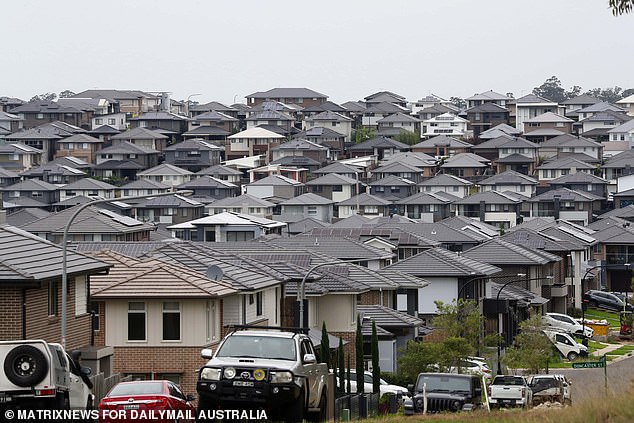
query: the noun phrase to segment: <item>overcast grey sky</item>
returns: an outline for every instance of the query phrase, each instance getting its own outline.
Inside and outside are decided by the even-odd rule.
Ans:
[[[452,96],[465,97],[491,89],[500,93],[513,92],[517,98],[556,74],[566,89],[578,84],[584,89],[612,87],[634,88],[634,57],[631,46],[634,29],[634,15],[614,17],[608,7],[608,0],[437,0],[350,0],[280,1],[246,0],[109,0],[102,2],[79,0],[3,0],[0,17],[1,50],[0,61],[0,95],[30,99],[33,95],[69,89],[76,92],[94,88],[133,89],[171,92],[174,99],[184,99],[191,94],[202,93],[194,101],[244,102],[244,95],[277,87],[306,87],[328,95],[333,102],[356,101],[379,90],[390,90],[413,101],[431,93],[447,98]]]

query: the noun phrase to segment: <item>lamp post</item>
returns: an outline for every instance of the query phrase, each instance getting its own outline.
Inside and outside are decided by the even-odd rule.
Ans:
[[[189,102],[191,97],[203,95],[199,93],[194,93],[196,94],[190,94],[187,98],[185,105],[186,108],[185,113],[188,118],[189,116]]]
[[[551,275],[543,277],[526,279],[527,280],[516,279],[518,280],[512,280],[503,284],[499,289],[496,296],[496,307],[498,323],[498,329],[497,352],[497,374],[501,374],[501,364],[500,360],[501,352],[501,339],[502,329],[500,328],[502,320],[500,319],[499,302],[499,298],[502,291],[505,287],[513,283],[518,282],[528,282],[536,280],[553,279]]]
[[[488,276],[481,276],[469,279],[462,285],[458,292],[456,300],[457,301],[460,299],[461,295],[467,286],[471,284],[476,281],[484,280],[499,279],[511,277],[516,277],[520,278],[528,275],[524,273],[518,273],[515,275],[510,275]]]
[[[85,209],[90,206],[97,204],[138,199],[151,198],[178,194],[183,195],[189,195],[193,192],[190,190],[177,191],[147,195],[144,195],[96,200],[79,205],[66,224],[64,228],[62,243],[62,279],[61,332],[61,344],[64,349],[66,348],[67,316],[67,287],[68,283],[67,278],[67,253],[68,235],[71,225],[78,215]]]

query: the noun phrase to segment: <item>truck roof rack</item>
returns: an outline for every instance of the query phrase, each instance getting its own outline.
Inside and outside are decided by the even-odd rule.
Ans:
[[[225,328],[235,331],[252,329],[261,330],[274,330],[298,333],[308,334],[309,328],[305,327],[304,328],[294,327],[271,326],[253,325],[225,325]]]

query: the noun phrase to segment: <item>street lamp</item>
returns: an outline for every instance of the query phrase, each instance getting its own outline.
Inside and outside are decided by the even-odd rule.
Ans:
[[[203,95],[199,93],[195,93],[197,94],[190,94],[187,98],[185,105],[186,108],[185,113],[186,116],[189,117],[189,102],[191,97]]]
[[[528,282],[538,280],[549,279],[553,279],[553,276],[549,275],[544,277],[534,278],[523,280],[519,279],[510,281],[503,284],[498,290],[496,297],[496,306],[497,316],[498,324],[497,322],[498,329],[497,352],[497,374],[501,374],[501,364],[500,360],[501,352],[501,339],[502,329],[500,328],[501,324],[500,314],[499,307],[499,298],[502,291],[505,287],[513,283],[518,282]]]
[[[515,275],[510,275],[488,276],[481,276],[469,279],[462,285],[458,292],[456,300],[457,301],[460,299],[461,295],[467,286],[472,284],[473,282],[482,280],[486,280],[506,278],[515,276],[519,278],[527,276],[527,274],[523,273],[518,273]]]
[[[183,195],[189,195],[194,192],[190,190],[183,190],[181,191],[167,192],[163,193],[143,195],[96,200],[79,205],[66,224],[64,229],[62,243],[62,294],[61,342],[62,348],[66,348],[67,314],[67,253],[68,235],[71,224],[75,220],[79,213],[88,207],[93,205],[121,201],[132,200],[165,196],[178,194]]]

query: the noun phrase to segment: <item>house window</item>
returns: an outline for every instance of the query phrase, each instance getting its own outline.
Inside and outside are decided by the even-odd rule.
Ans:
[[[31,193],[31,197],[36,198],[42,198],[44,193],[35,191]]]
[[[263,292],[261,291],[256,293],[256,316],[262,316],[263,314]]]
[[[342,192],[343,190],[343,186],[341,185],[333,185],[332,188],[332,192]]]
[[[58,290],[56,281],[51,281],[48,285],[48,316],[56,316],[58,309],[57,304]]]
[[[181,326],[181,307],[179,302],[164,302],[163,305],[162,319],[163,323],[163,341],[176,341],[180,340]]]
[[[307,213],[309,216],[313,216],[317,215],[317,207],[315,206],[308,206],[307,209]]]
[[[218,340],[220,331],[219,322],[219,312],[218,307],[216,301],[212,300],[207,302],[207,306],[206,311],[207,315],[206,322],[206,334],[207,342],[212,342]]]
[[[42,113],[37,113],[36,118],[37,119],[44,119],[44,114]]]
[[[88,298],[87,279],[85,275],[75,276],[75,315],[77,316],[85,314],[88,312]]]
[[[108,124],[111,125],[115,125],[116,123],[116,119],[112,118],[108,119]]]
[[[65,195],[68,197],[71,197],[76,196],[76,192],[74,191],[67,191],[69,190],[65,191]]]
[[[247,241],[251,240],[255,238],[254,232],[252,231],[230,231],[232,232],[227,232],[226,235],[227,241]]]
[[[453,192],[457,192],[459,191],[459,187],[458,186],[454,186],[452,187],[453,191]]]
[[[332,122],[331,125],[332,127],[336,127],[338,123],[336,122]]]
[[[96,118],[95,121],[95,125],[102,125],[103,121],[101,118]]]
[[[128,341],[146,341],[146,308],[144,302],[128,302]]]

